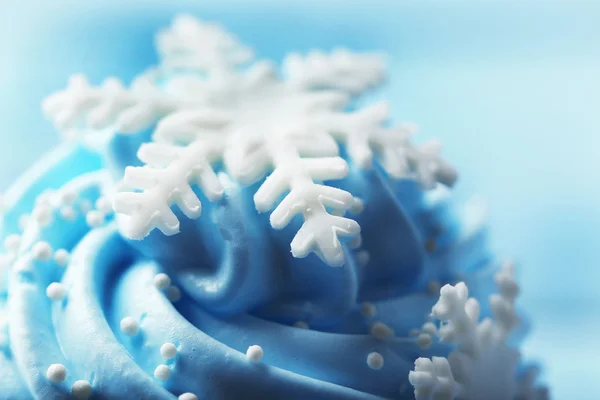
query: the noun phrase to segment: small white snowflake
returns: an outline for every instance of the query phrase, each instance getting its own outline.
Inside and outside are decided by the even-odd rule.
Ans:
[[[543,391],[535,387],[535,379],[519,383],[515,376],[520,358],[518,350],[510,347],[506,342],[509,335],[518,324],[519,320],[515,310],[515,300],[519,292],[519,287],[514,278],[514,267],[512,263],[506,263],[495,276],[496,284],[500,293],[491,295],[489,299],[494,319],[486,318],[479,323],[479,303],[473,298],[468,298],[468,287],[462,281],[455,286],[448,284],[441,288],[439,301],[432,308],[432,314],[441,324],[438,331],[430,322],[422,329],[439,336],[440,341],[457,346],[447,359],[442,357],[420,358],[415,361],[415,370],[410,372],[409,380],[415,388],[416,400],[447,399],[478,400],[482,399],[499,400],[512,400],[516,399],[529,400],[538,399]]]
[[[348,174],[348,163],[338,155],[340,144],[344,145],[352,162],[361,168],[370,168],[376,158],[391,177],[416,179],[429,189],[439,182],[452,186],[456,178],[455,170],[439,158],[440,146],[436,141],[417,148],[408,141],[414,128],[410,123],[388,128],[388,106],[380,103],[350,112],[345,111],[352,97],[379,83],[384,77],[384,64],[380,56],[373,54],[356,54],[342,49],[329,53],[313,52],[304,57],[297,54],[288,54],[283,63],[284,78],[278,76],[270,62],[258,61],[243,70],[240,66],[253,60],[251,51],[218,25],[203,23],[189,16],[180,16],[156,37],[161,63],[155,70],[142,75],[129,90],[112,80],[94,89],[77,77],[66,90],[48,99],[44,107],[58,125],[70,131],[109,127],[121,133],[136,132],[158,121],[152,141],[141,146],[137,155],[145,166],[126,168],[124,185],[135,191],[118,193],[114,200],[115,211],[126,217],[121,219],[124,234],[133,239],[142,239],[156,227],[168,236],[179,232],[179,222],[171,207],[176,204],[188,218],[199,218],[202,204],[192,187],[197,185],[210,202],[218,200],[225,191],[212,165],[222,160],[228,174],[245,185],[265,180],[255,194],[254,201],[258,212],[272,211],[270,221],[274,229],[283,229],[298,214],[305,221],[290,244],[294,257],[304,257],[314,252],[331,266],[345,263],[340,238],[350,240],[359,234],[360,226],[344,214],[355,208],[356,201],[351,193],[326,185],[322,181],[342,179]],[[89,131],[83,136],[94,137]]]

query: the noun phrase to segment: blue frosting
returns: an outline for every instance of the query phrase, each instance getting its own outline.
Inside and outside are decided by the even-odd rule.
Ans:
[[[203,198],[203,215],[195,221],[181,216],[181,233],[168,237],[154,230],[145,240],[136,242],[121,237],[115,220],[100,228],[90,229],[81,214],[74,221],[64,219],[57,211],[50,227],[25,233],[19,256],[1,279],[0,315],[5,323],[0,332],[0,399],[69,399],[72,384],[80,378],[91,382],[95,399],[172,399],[185,392],[193,392],[201,399],[327,399],[414,398],[407,379],[416,358],[444,355],[449,350],[439,343],[424,351],[418,348],[408,332],[424,323],[438,296],[427,289],[429,281],[449,282],[466,281],[473,297],[484,300],[493,288],[493,274],[480,211],[476,206],[459,215],[453,211],[449,194],[445,187],[424,193],[415,182],[390,180],[379,168],[364,172],[351,166],[350,176],[343,181],[329,183],[362,198],[366,209],[355,218],[361,224],[363,241],[360,249],[345,248],[347,263],[342,267],[328,267],[315,256],[295,260],[289,252],[289,244],[301,221],[295,221],[280,232],[270,228],[267,216],[256,213],[252,200],[253,187],[245,188],[222,176],[226,189],[224,198],[214,204]],[[105,174],[100,158],[79,147],[65,144],[43,159],[8,192],[2,237],[18,231],[19,215],[30,212],[37,196],[46,188],[76,187],[80,200],[95,201],[100,195]],[[124,138],[117,135],[109,145],[113,174],[119,176],[145,134]],[[30,247],[40,239],[72,253],[66,269],[51,261],[33,260]],[[182,291],[182,299],[174,304],[152,284],[155,274],[165,271]],[[177,356],[165,363],[171,368],[171,378],[162,383],[153,377],[155,367],[165,362],[158,351],[165,341],[177,345]],[[395,330],[395,337],[383,341],[369,334],[369,325],[378,320]],[[53,385],[45,376],[48,366],[63,363],[68,372],[66,381]],[[45,294],[46,286],[60,280],[69,291],[65,299],[52,302]],[[119,324],[128,315],[140,322],[140,333],[131,338],[120,331]],[[265,352],[260,364],[246,360],[246,348],[257,343]],[[367,366],[367,354],[376,351],[386,359],[380,371]],[[362,302],[374,303],[377,315],[365,318],[359,310]],[[310,329],[293,326],[298,320],[308,323]],[[360,262],[366,250],[370,256],[369,263]],[[482,301],[482,315],[490,313]]]

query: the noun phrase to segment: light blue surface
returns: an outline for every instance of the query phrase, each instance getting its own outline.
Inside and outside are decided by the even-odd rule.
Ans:
[[[3,53],[0,69],[0,133],[2,137],[0,187],[5,188],[18,174],[59,139],[38,110],[41,98],[64,85],[70,72],[84,71],[95,82],[112,73],[127,80],[153,62],[152,35],[157,28],[166,24],[177,10],[195,10],[203,18],[220,20],[261,56],[278,59],[287,51],[343,45],[356,49],[378,49],[389,53],[390,81],[383,96],[390,101],[395,118],[419,122],[424,139],[435,135],[445,142],[445,154],[463,174],[455,193],[462,199],[477,191],[489,198],[494,244],[499,253],[517,258],[521,266],[520,275],[524,290],[522,304],[534,315],[535,329],[526,346],[526,355],[543,357],[556,399],[600,399],[600,390],[594,380],[600,373],[593,359],[600,354],[600,343],[593,333],[600,325],[598,280],[600,272],[595,253],[600,244],[600,123],[597,118],[600,98],[600,2],[489,1],[338,2],[274,5],[261,1],[251,8],[242,2],[208,6],[145,5],[112,1],[80,2],[54,1],[51,5],[32,0],[24,2],[6,1],[0,4],[0,43]]]

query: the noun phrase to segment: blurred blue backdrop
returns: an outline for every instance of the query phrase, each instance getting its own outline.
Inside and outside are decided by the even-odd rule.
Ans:
[[[418,122],[423,138],[438,137],[444,141],[446,157],[463,173],[455,192],[461,200],[477,192],[488,198],[494,246],[500,255],[518,259],[524,292],[521,303],[534,317],[534,329],[524,347],[525,356],[539,358],[545,363],[546,379],[551,383],[555,400],[599,400],[600,343],[595,334],[600,326],[600,304],[598,252],[600,241],[600,1],[455,1],[451,0],[389,1],[374,0],[354,1],[253,1],[177,2],[29,0],[1,0],[0,5],[0,136],[0,191],[6,188],[13,179],[60,139],[44,119],[39,106],[43,97],[64,86],[70,73],[84,72],[94,83],[111,74],[128,80],[154,62],[153,35],[157,28],[166,25],[177,12],[190,11],[204,19],[220,21],[254,49],[259,56],[280,60],[286,51],[343,46],[359,50],[380,50],[389,54],[390,80],[382,95],[390,101],[395,119]]]

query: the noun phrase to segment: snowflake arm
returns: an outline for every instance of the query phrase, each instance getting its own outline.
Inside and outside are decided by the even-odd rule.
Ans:
[[[460,385],[454,379],[450,366],[446,358],[440,357],[432,357],[432,359],[424,358],[418,358],[415,362],[415,369],[409,373],[409,381],[415,388],[415,396],[416,400],[454,400],[460,391]]]
[[[90,130],[97,131],[108,128],[123,133],[135,133],[145,128],[176,107],[176,102],[163,94],[153,83],[151,74],[143,75],[134,82],[129,90],[116,78],[107,78],[101,86],[96,87],[90,86],[85,77],[80,75],[76,75],[70,78],[67,88],[48,97],[43,104],[43,111],[56,126],[58,130],[63,131],[67,137],[79,137],[85,140],[83,133]]]
[[[210,131],[220,120],[220,116],[214,116],[209,113],[183,111],[174,114],[161,121],[154,135],[155,142],[142,145],[138,152],[138,157],[146,164],[141,167],[126,167],[124,179],[125,186],[141,190],[140,192],[122,192],[115,195],[114,206],[116,212],[125,215],[124,231],[127,236],[133,239],[141,239],[149,234],[152,229],[157,228],[167,235],[177,234],[179,230],[179,221],[170,208],[172,204],[176,204],[188,218],[199,218],[201,211],[201,203],[191,186],[196,183],[211,202],[222,197],[223,189],[211,165],[215,161],[221,158],[223,149],[223,140],[217,133]]]
[[[375,54],[357,54],[344,49],[337,49],[328,54],[318,51],[313,51],[304,57],[295,53],[289,55],[284,59],[283,68],[289,83],[305,90],[316,89],[334,89],[356,94],[360,93],[373,86],[378,85],[385,77],[385,64],[382,56]]]
[[[270,217],[271,226],[276,229],[281,229],[289,224],[294,216],[301,214],[304,219],[304,223],[291,242],[291,251],[294,256],[301,258],[313,252],[330,265],[335,266],[344,264],[344,255],[339,238],[344,237],[352,238],[359,234],[360,228],[356,222],[344,217],[330,214],[328,209],[345,212],[353,206],[354,198],[349,192],[315,183],[314,180],[342,179],[348,174],[348,166],[341,157],[301,158],[293,145],[288,143],[278,148],[266,146],[262,149],[254,149],[264,156],[263,166],[267,163],[274,165],[275,169],[256,192],[254,199],[258,212],[265,212],[275,208]],[[279,198],[288,191],[290,191],[279,204],[275,206]]]
[[[441,290],[439,299],[432,309],[432,315],[442,323],[437,333],[443,343],[456,344],[456,349],[450,354],[447,360],[454,378],[460,385],[460,392],[450,399],[478,400],[482,398],[499,399],[515,399],[518,389],[515,375],[520,356],[518,351],[509,347],[506,343],[507,336],[514,330],[519,321],[514,305],[519,289],[514,277],[514,266],[507,262],[495,276],[499,292],[489,297],[494,319],[487,318],[479,322],[479,303],[474,299],[468,297],[468,290],[465,284],[461,282],[455,286],[445,285]],[[415,388],[415,394],[421,390],[421,381],[413,379],[411,382]],[[410,373],[414,376],[420,371],[415,364],[415,371]]]
[[[202,22],[189,15],[181,15],[176,17],[171,27],[160,32],[156,38],[156,46],[162,59],[162,66],[168,69],[178,68],[198,70],[211,74],[217,74],[232,70],[239,65],[248,62],[252,59],[252,51],[247,47],[242,45],[237,39],[218,24]]]

